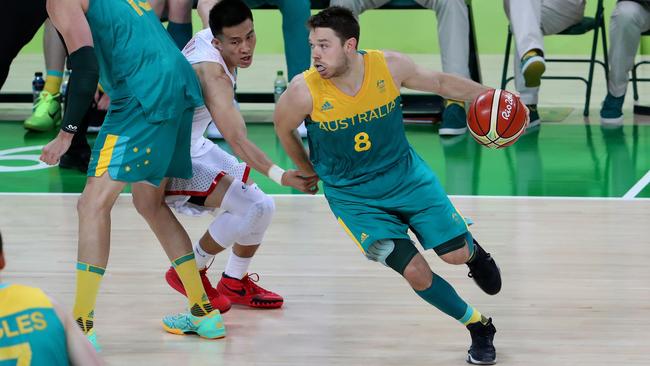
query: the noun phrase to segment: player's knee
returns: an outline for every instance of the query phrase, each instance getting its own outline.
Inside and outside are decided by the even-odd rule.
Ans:
[[[242,217],[244,227],[241,236],[237,242],[244,245],[252,245],[261,243],[266,232],[272,220],[275,210],[274,200],[269,196],[260,191],[259,194],[255,201],[249,205],[247,214]]]
[[[77,206],[76,206],[79,216],[88,217],[96,215],[97,213],[105,210],[110,211],[112,207],[112,202],[110,202],[106,199],[100,196],[98,197],[91,197],[86,194],[82,194],[77,202]]]
[[[447,263],[457,265],[466,263],[469,258],[469,249],[468,245],[471,241],[471,234],[469,232],[459,235],[433,249],[441,259]]]
[[[628,26],[632,24],[639,16],[642,6],[637,3],[631,2],[618,2],[614,11],[613,10],[612,19],[616,19],[617,22],[622,26]]]
[[[405,276],[405,271],[412,260],[419,252],[411,240],[407,239],[388,239],[386,240],[379,240],[372,243],[368,248],[366,255],[368,259],[379,262],[393,269],[401,275]]]
[[[273,198],[263,193],[263,196],[258,200],[251,205],[249,209],[250,213],[251,222],[250,223],[251,229],[262,232],[266,231],[272,220],[273,216],[275,212],[275,206]]]
[[[147,199],[147,197],[143,197],[139,195],[133,195],[132,201],[136,210],[142,217],[146,218],[150,218],[155,216],[163,203],[159,200],[153,199]]]
[[[410,263],[406,267],[404,271],[403,276],[409,283],[412,288],[417,291],[421,291],[426,289],[430,287],[432,283],[432,273],[430,267],[422,256],[418,254],[419,255],[414,256]]]

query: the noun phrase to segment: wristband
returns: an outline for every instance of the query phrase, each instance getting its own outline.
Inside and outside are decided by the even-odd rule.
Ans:
[[[274,164],[270,167],[270,168],[267,174],[269,178],[275,182],[280,185],[282,185],[282,177],[285,172],[285,170]]]

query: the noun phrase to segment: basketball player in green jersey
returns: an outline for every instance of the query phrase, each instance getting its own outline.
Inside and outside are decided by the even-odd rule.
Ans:
[[[182,55],[146,1],[130,0],[48,0],[47,7],[50,19],[62,35],[70,53],[69,60],[73,71],[69,81],[69,100],[61,130],[56,138],[43,149],[41,159],[48,164],[56,164],[67,149],[94,94],[98,78],[111,100],[109,111],[96,140],[89,165],[87,182],[77,206],[79,217],[79,238],[76,297],[73,317],[95,345],[94,309],[100,282],[108,261],[111,210],[119,194],[127,183],[131,183],[134,205],[158,238],[187,290],[190,312],[163,318],[163,328],[172,333],[194,333],[207,338],[219,338],[226,335],[220,313],[213,310],[200,281],[189,237],[163,200],[166,177],[190,178],[191,174],[190,145],[191,123],[194,108],[203,104],[199,83],[191,66]],[[141,311],[150,308],[143,295]]]
[[[367,258],[381,263],[397,271],[424,300],[467,326],[473,340],[466,361],[476,364],[492,364],[496,362],[496,352],[492,342],[496,331],[491,319],[485,317],[460,297],[449,283],[434,273],[408,236],[408,228],[413,231],[424,249],[433,249],[447,264],[468,264],[471,275],[482,290],[489,294],[499,293],[501,286],[500,272],[495,262],[473,238],[462,215],[453,206],[435,175],[410,146],[405,136],[401,108],[400,87],[435,93],[454,100],[470,100],[489,89],[472,81],[449,74],[425,70],[404,55],[394,52],[358,49],[359,25],[350,11],[339,7],[330,7],[311,17],[309,22],[313,67],[293,79],[276,107],[274,118],[277,133],[285,150],[303,173],[317,175],[323,182],[325,196],[339,223]],[[309,155],[293,132],[302,120],[307,120]]]
[[[47,296],[42,290],[32,287],[14,284],[0,283],[0,364],[21,365],[97,365],[101,364],[97,355],[91,345],[81,332],[70,315],[63,311],[62,307]],[[5,267],[2,238],[0,234],[0,271]]]

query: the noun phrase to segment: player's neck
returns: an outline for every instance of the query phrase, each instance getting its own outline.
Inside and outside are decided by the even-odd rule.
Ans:
[[[232,65],[225,59],[224,58],[224,62],[227,69],[229,73],[235,77],[236,77],[236,73],[237,67],[236,65]]]
[[[354,57],[350,60],[348,69],[340,75],[331,79],[336,87],[345,93],[354,96],[361,90],[363,84],[365,73],[365,66],[364,57],[362,54],[356,53]]]

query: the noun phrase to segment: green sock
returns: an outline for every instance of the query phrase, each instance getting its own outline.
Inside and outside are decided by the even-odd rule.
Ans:
[[[176,23],[169,21],[168,23],[167,30],[170,35],[174,41],[178,48],[182,50],[192,37],[192,23]]]
[[[432,273],[432,283],[430,287],[421,291],[415,291],[420,297],[446,314],[466,325],[483,319],[482,315],[475,309],[464,301],[457,293],[449,283],[435,273]]]

